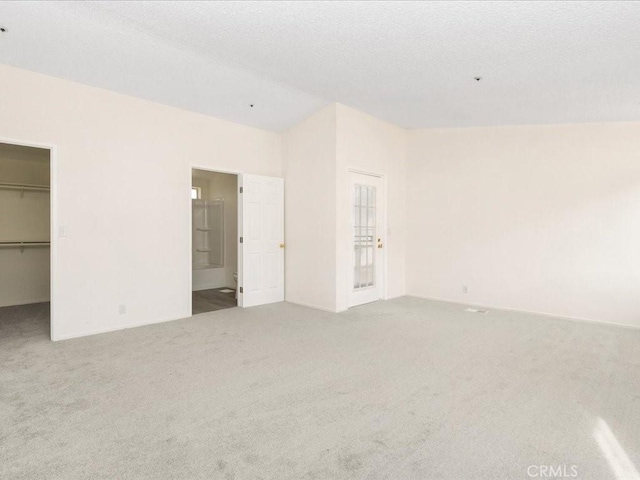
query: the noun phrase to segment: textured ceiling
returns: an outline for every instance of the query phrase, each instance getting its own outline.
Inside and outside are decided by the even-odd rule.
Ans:
[[[405,127],[442,127],[640,120],[640,2],[140,2],[1,2],[0,23],[10,30],[0,37],[0,61],[243,123],[273,130],[285,129],[329,102],[340,102]]]

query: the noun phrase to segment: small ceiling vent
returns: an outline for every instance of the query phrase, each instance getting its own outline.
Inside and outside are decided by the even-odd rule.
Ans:
[[[490,311],[486,310],[482,310],[473,308],[466,308],[465,311],[466,312],[484,314],[486,314]]]

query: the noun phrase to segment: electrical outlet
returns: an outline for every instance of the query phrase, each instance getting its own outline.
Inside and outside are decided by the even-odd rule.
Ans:
[[[468,288],[465,284],[463,287],[462,285],[462,293],[467,294],[468,292]]]
[[[127,313],[127,309],[126,305],[122,304],[120,305],[119,306],[119,314],[122,315]]]

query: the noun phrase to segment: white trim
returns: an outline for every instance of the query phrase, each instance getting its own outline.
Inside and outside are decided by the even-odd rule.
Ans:
[[[478,307],[482,309],[495,310],[541,316],[557,319],[562,319],[576,322],[589,323],[612,326],[635,329],[640,329],[640,325],[635,325],[618,323],[580,317],[576,317],[545,312],[519,309],[482,304],[472,303],[462,303],[456,300],[413,294],[407,294],[404,296],[425,300],[435,301],[458,305],[462,307]]]
[[[215,173],[229,174],[234,175],[240,175],[245,172],[234,170],[230,170],[218,169],[214,167],[197,165],[192,164],[191,166],[191,170],[195,169],[200,170],[207,171]]]
[[[384,191],[383,208],[384,206],[383,217],[383,241],[384,243],[383,248],[384,252],[383,261],[383,271],[382,300],[387,300],[388,298],[388,260],[389,256],[388,241],[388,177],[383,175],[381,178],[383,185]]]
[[[188,253],[188,280],[187,278],[188,291],[186,296],[188,303],[187,317],[193,316],[192,294],[193,290],[193,285],[192,244],[193,240],[192,235],[192,205],[191,190],[193,187],[193,169],[216,173],[235,175],[237,176],[236,186],[237,190],[241,184],[241,178],[242,172],[237,171],[217,169],[213,167],[191,164],[188,173],[188,227],[189,244]],[[236,190],[237,201],[238,227],[238,235],[236,235],[236,242],[238,242],[240,229],[241,213],[242,206],[239,191]],[[240,285],[241,276],[240,271],[240,249],[238,245],[236,264],[236,270],[238,273],[238,285]],[[241,301],[240,294],[238,294],[238,306],[242,306]],[[218,287],[210,287],[213,288],[220,288]]]
[[[58,225],[58,206],[57,202],[58,194],[58,179],[57,175],[58,165],[58,160],[57,145],[51,144],[45,144],[17,139],[13,139],[5,137],[0,137],[0,143],[49,150],[50,186],[50,295],[50,340],[55,341],[61,339],[56,334],[56,322],[58,317],[57,310],[58,306],[57,295],[57,281],[58,249],[58,239],[57,235]]]
[[[180,316],[178,317],[174,317],[158,320],[152,320],[133,324],[123,325],[92,330],[58,336],[55,340],[65,340],[106,333],[125,330],[133,328],[158,324],[179,320],[186,320],[191,317],[187,317]]]
[[[239,243],[239,238],[244,236],[243,216],[244,212],[244,199],[239,192],[241,187],[244,193],[244,173],[239,173],[237,177],[237,186],[238,190],[237,205],[238,209],[237,214],[237,233],[236,237],[237,245],[237,279],[236,296],[237,306],[244,308],[244,295],[243,291],[244,277],[244,266],[243,262],[244,248],[244,243]]]
[[[349,174],[350,173],[354,173],[362,175],[374,177],[383,179],[385,176],[384,174],[376,173],[348,167],[347,169]]]
[[[289,303],[290,304],[304,307],[331,313],[340,313],[346,311],[348,310],[346,309],[334,309],[323,307],[316,305],[302,302],[286,300],[285,298],[285,303]]]

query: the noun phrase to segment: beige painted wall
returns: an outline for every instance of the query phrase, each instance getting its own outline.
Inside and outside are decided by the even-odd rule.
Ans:
[[[411,131],[408,164],[407,290],[410,294],[470,303],[640,326],[640,252],[640,123],[617,123],[555,126],[422,130]],[[469,293],[462,293],[466,284]]]
[[[405,295],[405,229],[406,207],[405,201],[406,175],[407,130],[345,106],[337,104],[337,159],[336,172],[337,186],[336,221],[337,263],[336,307],[339,312],[348,308],[349,269],[352,268],[350,255],[352,246],[350,233],[348,227],[350,207],[348,185],[348,169],[383,175],[386,185],[387,232],[383,234],[384,253],[386,257],[386,299]]]
[[[335,311],[345,308],[348,246],[346,239],[346,171],[351,168],[384,174],[388,185],[388,297],[409,294],[640,326],[637,286],[640,281],[637,247],[640,236],[640,140],[640,124],[607,124],[407,131],[341,105],[328,106],[281,135],[247,127],[59,79],[0,65],[0,139],[56,146],[56,228],[67,227],[68,236],[53,239],[59,269],[54,273],[56,338],[65,338],[188,316],[190,309],[189,221],[191,166],[285,177],[286,231],[286,297],[290,301]],[[118,315],[119,304],[127,305],[127,314]]]
[[[46,247],[33,247],[22,250],[18,248],[0,248],[0,306],[17,305],[48,301],[50,297],[50,249]],[[23,191],[0,188],[0,241],[50,241],[50,195],[48,191]],[[48,150],[14,146],[0,143],[0,183],[49,185],[50,169]]]
[[[348,278],[351,245],[348,236],[349,195],[347,179],[350,168],[383,175],[386,180],[389,200],[387,210],[389,232],[386,239],[387,249],[387,298],[404,295],[405,172],[406,146],[407,134],[405,130],[340,104],[334,104],[327,107],[283,134],[284,169],[285,181],[287,263],[286,272],[287,301],[313,306],[332,311],[341,311],[347,308]]]
[[[57,146],[57,199],[57,226],[67,226],[68,237],[54,239],[58,268],[54,274],[54,339],[66,338],[189,316],[191,271],[189,234],[191,166],[275,176],[281,176],[281,144],[280,135],[165,106],[0,64],[0,138]],[[119,315],[119,304],[127,305],[127,314]]]
[[[224,199],[224,266],[215,268],[193,270],[192,283],[192,290],[198,290],[223,287],[236,288],[232,273],[237,272],[238,211],[237,200],[238,195],[237,186],[237,175],[228,174],[198,170],[194,172],[193,181],[193,186],[201,188],[202,199]]]
[[[336,225],[335,221],[336,199],[336,105],[332,104],[319,111],[283,134],[283,170],[285,181],[285,300],[291,302],[331,311],[336,309],[335,291],[336,285]]]

